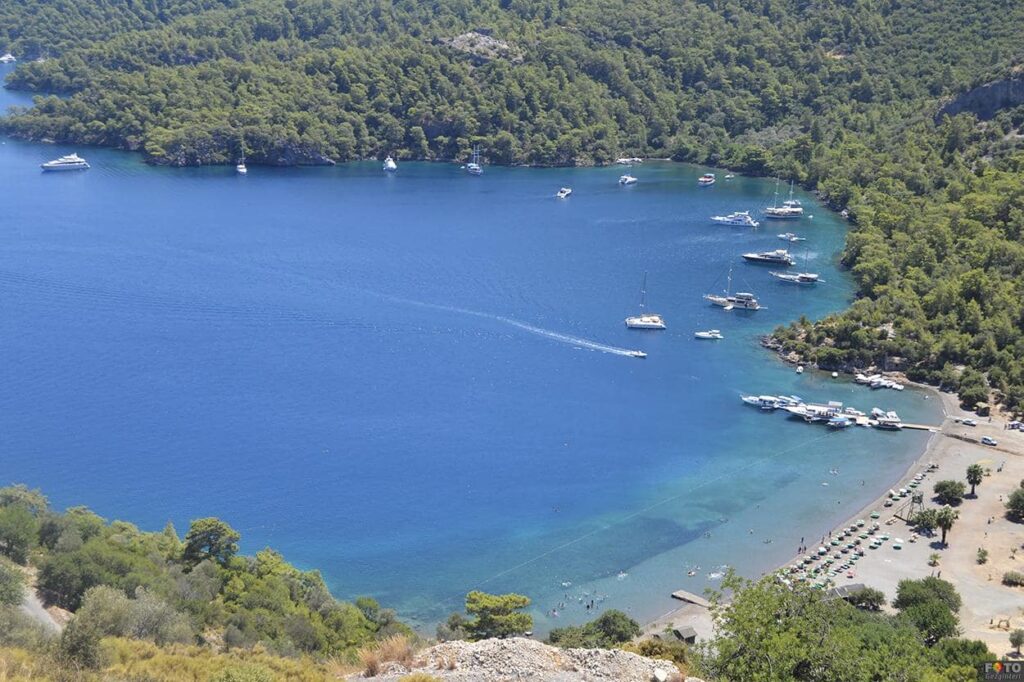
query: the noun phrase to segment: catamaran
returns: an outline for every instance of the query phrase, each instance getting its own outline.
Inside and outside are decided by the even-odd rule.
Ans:
[[[641,290],[640,315],[627,317],[625,320],[626,327],[632,329],[665,330],[666,326],[664,320],[660,315],[652,313],[646,312],[646,294],[647,274],[645,271]]]
[[[735,212],[725,216],[713,216],[709,219],[714,223],[732,226],[748,227],[757,228],[760,223],[752,218],[749,211],[743,211],[739,212]]]
[[[716,177],[714,173],[708,173],[701,176],[698,180],[698,185],[702,187],[710,186],[714,184],[716,180]]]
[[[731,267],[727,280],[727,287],[723,295],[713,294],[706,294],[702,297],[712,304],[722,307],[726,310],[738,309],[743,310],[760,310],[761,308],[756,298],[751,293],[745,292],[730,293],[731,287]]]
[[[91,168],[84,158],[80,157],[76,154],[70,154],[48,162],[41,164],[41,168],[45,171],[57,171],[82,170]]]
[[[777,250],[755,253],[746,253],[741,256],[749,262],[771,264],[775,264],[791,266],[795,264],[795,261],[786,249],[775,249]]]
[[[482,167],[480,163],[480,155],[478,146],[474,146],[471,161],[464,166],[467,173],[478,176],[483,174]]]
[[[397,164],[393,158],[389,154],[386,158],[383,163],[383,170],[386,172],[393,172],[397,171]]]
[[[793,198],[793,184],[791,180],[790,194],[788,200],[784,201],[781,206],[777,206],[777,199],[778,193],[776,184],[775,200],[772,207],[765,208],[765,217],[771,219],[796,219],[802,217],[803,213],[803,208],[801,202]]]

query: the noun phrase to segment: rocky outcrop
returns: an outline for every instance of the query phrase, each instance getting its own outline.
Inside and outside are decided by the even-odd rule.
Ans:
[[[514,638],[510,639],[492,639],[476,642],[454,641],[438,644],[420,653],[409,668],[393,663],[389,664],[375,677],[354,676],[349,680],[373,680],[377,682],[395,682],[412,672],[421,672],[447,682],[499,682],[529,680],[555,682],[684,682],[683,678],[672,663],[643,657],[626,651],[601,649],[560,649],[531,639]],[[693,678],[685,678],[686,682],[702,682]]]
[[[469,56],[477,63],[484,63],[496,59],[506,59],[516,64],[523,60],[523,56],[520,50],[505,41],[493,37],[488,29],[481,29],[477,31],[471,31],[446,39],[440,39],[440,43]]]
[[[941,108],[936,116],[937,123],[945,116],[954,116],[960,113],[969,112],[974,113],[981,121],[993,118],[1000,109],[1018,106],[1024,103],[1024,79],[1015,78],[995,81],[977,87],[956,97]]]

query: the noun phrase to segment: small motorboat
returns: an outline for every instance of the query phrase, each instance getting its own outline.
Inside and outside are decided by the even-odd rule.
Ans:
[[[735,178],[735,174],[729,173],[724,176],[724,179],[729,180],[733,179]]]
[[[715,329],[703,331],[698,331],[694,333],[695,338],[699,339],[708,340],[716,340],[723,339],[724,337],[719,330]]]
[[[641,359],[646,359],[647,355],[644,351],[634,350],[628,353],[630,357]]]
[[[797,242],[804,241],[807,239],[790,232],[786,233],[777,235],[779,239],[790,242]]]
[[[389,154],[386,158],[383,163],[383,170],[386,172],[393,172],[397,171],[397,164],[393,158]]]
[[[247,174],[247,168],[244,161],[236,164],[236,172],[241,175]]]
[[[716,180],[716,177],[714,173],[708,173],[701,176],[698,180],[698,186],[705,187],[710,186],[714,184]]]
[[[636,177],[627,174],[619,177],[618,183],[623,186],[636,184],[638,181]]]
[[[557,198],[564,199],[571,195],[573,190],[567,187],[562,187],[556,194]]]

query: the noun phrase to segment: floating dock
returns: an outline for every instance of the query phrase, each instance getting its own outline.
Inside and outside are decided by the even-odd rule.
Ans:
[[[684,590],[678,590],[671,594],[672,598],[673,598],[700,606],[704,608],[710,608],[710,602],[703,598]]]

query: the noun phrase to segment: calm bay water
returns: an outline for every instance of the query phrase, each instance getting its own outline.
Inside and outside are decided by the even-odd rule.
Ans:
[[[249,553],[270,544],[302,567],[320,568],[338,596],[373,595],[414,622],[429,623],[458,608],[468,589],[523,592],[534,598],[539,630],[593,616],[574,600],[586,593],[642,619],[667,611],[672,589],[703,590],[726,563],[754,576],[794,552],[801,536],[817,537],[889,484],[922,449],[927,435],[854,430],[836,434],[742,406],[740,392],[784,393],[898,410],[908,421],[936,421],[938,406],[914,391],[877,393],[819,375],[797,375],[756,344],[757,336],[804,313],[813,318],[848,305],[852,289],[835,264],[846,227],[802,193],[812,219],[753,230],[711,226],[707,216],[770,203],[775,183],[746,177],[698,190],[696,167],[654,162],[636,168],[637,187],[618,187],[619,169],[487,169],[482,178],[466,177],[455,165],[406,163],[391,177],[374,162],[312,169],[251,168],[246,178],[227,168],[171,169],[147,167],[136,154],[0,140],[0,287],[3,313],[0,317],[0,479],[42,487],[57,507],[80,504],[153,530],[171,519],[182,533],[191,518],[217,514],[240,530]],[[739,259],[740,252],[782,247],[775,233],[792,229],[809,237],[797,251],[827,282],[814,289],[787,287]],[[750,314],[709,308],[700,295],[723,288],[732,265],[735,289],[753,291],[769,309]],[[621,320],[637,310],[640,280],[647,271],[650,307],[666,316],[669,330],[658,333],[628,331]],[[41,174],[37,164],[75,150],[94,166],[84,173]],[[691,333],[712,326],[724,331],[724,342],[696,342]],[[646,361],[623,356],[614,349],[643,349]],[[576,190],[565,202],[552,197],[562,184]],[[549,612],[569,596],[557,619]],[[4,107],[19,96],[2,92]]]

